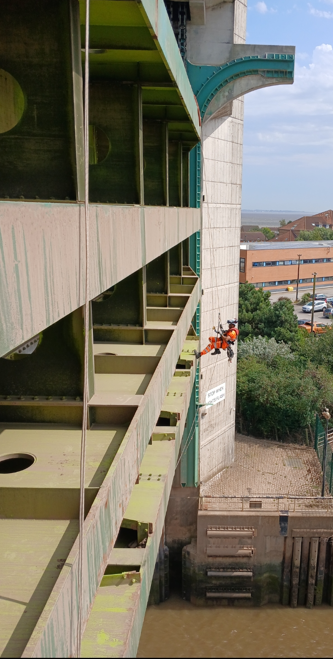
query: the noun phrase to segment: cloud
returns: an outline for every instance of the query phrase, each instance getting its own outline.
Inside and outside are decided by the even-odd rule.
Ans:
[[[303,115],[316,116],[324,114],[333,115],[333,48],[331,44],[321,44],[315,48],[310,58],[310,62],[306,64],[299,64],[297,52],[295,64],[295,79],[293,85],[279,85],[255,92],[246,96],[247,111],[253,115],[261,116],[275,111],[284,116],[288,114],[290,118]]]
[[[320,18],[331,19],[333,19],[333,12],[320,10],[313,8],[311,4],[309,3],[308,2],[309,12],[310,14]]]
[[[264,14],[268,12],[268,8],[265,2],[261,1],[259,1],[255,6],[255,7],[259,13]]]
[[[245,96],[245,136],[244,161],[246,165],[264,165],[297,163],[302,167],[314,167],[321,171],[333,167],[333,47],[329,44],[321,44],[315,48],[307,63],[298,63],[296,54],[295,73],[295,81],[292,86],[284,85],[267,88]]]

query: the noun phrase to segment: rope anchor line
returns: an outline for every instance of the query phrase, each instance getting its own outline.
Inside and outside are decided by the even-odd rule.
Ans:
[[[88,361],[89,349],[89,248],[89,34],[90,12],[90,0],[86,0],[85,27],[85,69],[84,92],[84,225],[85,247],[85,293],[84,316],[84,371],[83,394],[83,406],[81,440],[80,459],[80,492],[79,515],[79,548],[78,571],[78,608],[76,656],[81,658],[81,648],[83,627],[84,583],[83,577],[84,571],[84,528],[85,506],[85,479],[86,447],[88,412],[88,371],[89,365]]]

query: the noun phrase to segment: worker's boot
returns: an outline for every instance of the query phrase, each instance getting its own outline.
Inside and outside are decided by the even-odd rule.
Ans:
[[[201,353],[197,351],[194,351],[194,354],[198,360],[201,356]]]
[[[212,353],[211,351],[211,355],[214,355],[221,354],[221,350],[217,348],[216,347]]]

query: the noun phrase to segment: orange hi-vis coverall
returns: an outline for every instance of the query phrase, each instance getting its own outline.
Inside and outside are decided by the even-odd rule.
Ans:
[[[208,354],[211,350],[216,349],[221,349],[226,350],[231,342],[234,342],[237,338],[237,333],[235,329],[231,329],[224,332],[224,335],[230,339],[229,341],[222,336],[222,338],[218,336],[216,337],[209,337],[210,344],[201,352],[198,354],[201,356]]]

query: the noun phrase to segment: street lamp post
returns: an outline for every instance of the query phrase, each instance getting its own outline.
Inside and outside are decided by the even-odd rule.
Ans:
[[[325,496],[325,492],[326,470],[326,462],[327,452],[328,430],[328,422],[331,416],[327,407],[325,409],[322,414],[323,416],[326,420],[326,426],[324,439],[323,456],[323,464],[322,466],[323,470],[322,487],[321,496],[323,497]]]
[[[300,260],[302,255],[300,253],[298,256],[298,268],[297,279],[296,296],[296,303],[298,300],[298,295],[299,283],[300,265]]]
[[[313,290],[312,301],[311,320],[311,333],[313,333],[314,314],[315,293],[316,283],[316,277],[317,273],[315,271],[313,274]]]

